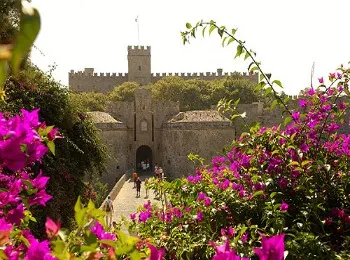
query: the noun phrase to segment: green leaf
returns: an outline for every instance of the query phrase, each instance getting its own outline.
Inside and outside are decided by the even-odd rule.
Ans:
[[[234,104],[235,109],[238,105],[240,101],[240,98],[238,98],[234,103]]]
[[[350,98],[350,92],[347,86],[346,88],[345,86],[344,91]]]
[[[205,31],[207,27],[206,25],[204,28],[203,26],[202,33],[203,38],[205,35]]]
[[[260,73],[259,78],[261,82],[263,79],[265,79],[265,77],[263,73]]]
[[[237,29],[232,28],[231,32],[232,36],[236,33]]]
[[[0,259],[2,259],[7,260],[8,258],[6,254],[5,254],[3,249],[0,249]]]
[[[292,121],[292,118],[289,116],[285,118],[284,122],[284,126],[286,126],[288,124]]]
[[[222,43],[223,48],[225,45],[225,41],[227,40],[228,36],[227,36],[223,38]]]
[[[77,223],[78,227],[82,227],[86,224],[87,220],[86,216],[87,210],[87,208],[86,210],[85,208],[75,212],[75,219]]]
[[[222,38],[224,31],[224,29],[220,28],[219,27],[218,32],[219,36]]]
[[[277,80],[275,80],[271,83],[273,84],[277,84],[280,88],[284,89],[283,88],[281,81]]]
[[[34,9],[26,10],[22,13],[20,23],[20,29],[18,33],[13,47],[12,54],[11,64],[14,75],[18,75],[20,65],[23,58],[27,54],[35,40],[40,30],[40,16],[38,10]]]
[[[249,54],[249,52],[246,52],[244,59],[245,60],[250,57]]]
[[[189,23],[186,23],[186,27],[187,29],[191,29],[192,27],[193,26]]]
[[[242,45],[238,45],[237,48],[237,49],[236,53],[235,58],[239,57],[242,53],[243,51],[243,46]]]
[[[272,91],[272,88],[271,87],[267,87],[265,90],[265,95],[269,95]]]
[[[91,210],[95,209],[95,205],[92,201],[91,198],[88,203],[87,209],[88,208],[90,210]]]
[[[290,97],[285,97],[283,101],[285,103],[287,103],[291,100]]]
[[[253,195],[252,197],[253,197],[264,194],[264,191],[262,190],[258,190],[260,191],[256,191]]]
[[[311,160],[306,160],[305,162],[304,160],[301,164],[302,168],[303,167],[308,164],[312,162]]]
[[[271,199],[275,197],[276,194],[277,196],[277,192],[272,192],[270,195],[270,197]]]
[[[83,207],[82,203],[81,202],[80,196],[79,195],[76,203],[74,207],[75,212],[80,211]]]
[[[258,70],[260,69],[256,66],[252,68],[248,71],[253,72]]]
[[[114,248],[114,246],[115,248],[117,243],[111,240],[106,239],[104,240],[98,240],[99,243],[108,245]]]
[[[48,143],[47,141],[47,145],[50,151],[54,156],[55,154],[55,145],[53,141],[49,141]]]
[[[227,43],[226,45],[228,46],[228,45],[234,41],[234,38],[230,38]]]
[[[213,25],[211,25],[209,31],[209,35],[211,35],[212,31],[217,27]]]
[[[4,91],[3,90],[3,87],[5,82],[7,78],[7,76],[8,66],[7,61],[3,60],[0,60],[0,92]]]
[[[61,240],[57,240],[52,242],[53,247],[53,251],[58,254],[60,254],[65,251],[65,243]]]
[[[278,100],[274,100],[272,104],[271,105],[271,109],[274,109],[277,104],[278,104]]]

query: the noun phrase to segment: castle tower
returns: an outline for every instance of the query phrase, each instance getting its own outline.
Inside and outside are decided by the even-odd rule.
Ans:
[[[132,81],[140,83],[142,85],[146,85],[151,82],[151,47],[149,46],[128,46],[128,81]]]

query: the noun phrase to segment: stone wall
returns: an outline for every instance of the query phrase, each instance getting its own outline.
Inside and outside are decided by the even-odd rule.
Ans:
[[[69,86],[72,91],[79,92],[95,92],[102,93],[106,94],[112,91],[115,87],[124,83],[128,81],[128,74],[118,73],[102,73],[98,74],[93,72],[95,70],[92,68],[87,68],[83,71],[74,72],[73,69],[69,74]]]
[[[68,84],[70,89],[77,92],[96,92],[107,93],[112,91],[117,86],[128,81],[137,82],[142,85],[146,85],[150,83],[154,83],[166,76],[171,76],[173,75],[181,77],[184,79],[195,79],[197,78],[205,80],[221,79],[236,73],[237,72],[224,72],[218,68],[216,72],[172,73],[151,73],[151,46],[128,46],[127,51],[128,49],[128,73],[99,73],[101,74],[94,73],[94,68],[85,68],[84,71],[77,71],[71,70],[69,73],[69,82]],[[242,76],[258,84],[258,74],[256,73],[251,75],[243,72]]]
[[[100,112],[90,112],[89,115],[92,120],[95,124],[99,131],[98,132],[99,136],[107,147],[110,156],[108,159],[106,172],[100,178],[102,182],[108,184],[108,189],[111,190],[115,184],[126,171],[128,168],[128,162],[129,158],[126,152],[128,148],[128,134],[127,129],[125,124],[114,119],[110,115],[106,113]]]
[[[196,122],[196,123],[166,123],[162,131],[161,158],[162,165],[164,169],[165,174],[170,180],[178,177],[187,176],[194,173],[195,166],[187,157],[189,153],[194,153],[204,158],[206,163],[210,162],[212,157],[220,151],[234,139],[235,135],[234,129],[228,125],[205,123]]]

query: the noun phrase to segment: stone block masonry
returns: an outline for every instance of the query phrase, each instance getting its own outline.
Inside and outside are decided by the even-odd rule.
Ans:
[[[127,58],[128,62],[128,73],[95,73],[93,68],[85,68],[84,71],[77,71],[71,70],[69,73],[69,87],[72,91],[79,92],[94,92],[107,93],[112,91],[115,87],[127,82],[136,82],[142,85],[146,85],[152,83],[154,83],[167,76],[178,76],[184,79],[194,79],[198,78],[204,80],[222,79],[233,74],[235,72],[225,72],[221,69],[217,69],[217,72],[183,73],[151,73],[151,46],[128,46],[127,50],[128,52]],[[258,83],[258,74],[254,74],[250,75],[244,72],[242,76],[254,82]]]

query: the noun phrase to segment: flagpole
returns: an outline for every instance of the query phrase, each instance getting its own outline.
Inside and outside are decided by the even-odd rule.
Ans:
[[[137,31],[138,43],[138,47],[140,44],[139,29],[139,17],[138,14],[135,20],[136,23],[137,21]]]
[[[140,45],[139,31],[139,18],[137,23],[138,35],[138,45]]]

